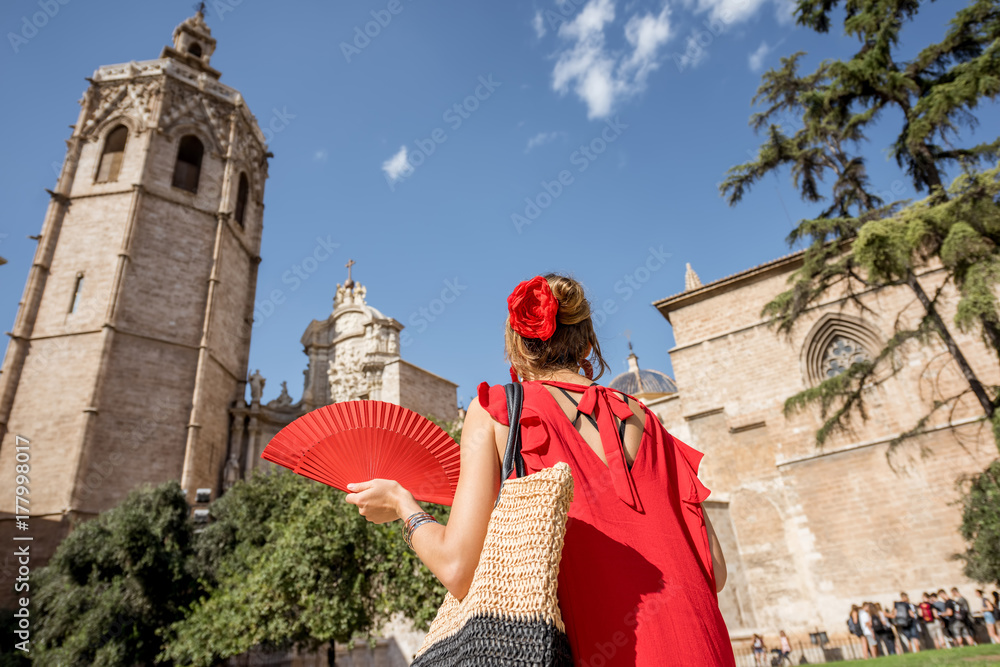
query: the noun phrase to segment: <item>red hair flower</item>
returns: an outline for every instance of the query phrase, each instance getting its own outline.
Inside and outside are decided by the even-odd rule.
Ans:
[[[559,305],[546,279],[542,276],[537,276],[519,284],[508,298],[509,321],[511,329],[523,337],[547,340],[552,337],[556,328]]]

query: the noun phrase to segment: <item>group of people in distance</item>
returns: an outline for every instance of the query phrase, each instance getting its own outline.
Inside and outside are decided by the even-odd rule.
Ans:
[[[790,642],[784,630],[781,630],[779,636],[779,648],[772,649],[772,653],[776,654],[771,659],[770,665],[780,665],[787,661],[789,665],[794,664],[790,657],[792,650]],[[753,634],[752,648],[755,661],[755,665],[762,666],[766,664],[765,659],[767,648],[764,642],[763,637],[759,634]]]
[[[924,648],[942,649],[976,644],[973,612],[968,601],[955,587],[950,594],[943,588],[936,592],[923,593],[921,602],[913,603],[904,591],[888,610],[878,603],[865,602],[860,605],[853,605],[847,623],[849,632],[859,639],[866,658],[881,655],[893,655],[899,652],[918,652]],[[1000,593],[994,591],[990,597],[981,590],[976,590],[976,596],[991,643],[998,643],[997,610],[1000,606]]]

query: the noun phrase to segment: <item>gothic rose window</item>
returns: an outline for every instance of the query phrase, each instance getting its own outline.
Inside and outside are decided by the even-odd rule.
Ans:
[[[831,378],[843,373],[855,363],[870,361],[871,357],[867,350],[858,342],[843,336],[835,336],[828,345],[823,358],[823,369],[826,377]]]
[[[872,351],[882,350],[883,343],[878,331],[865,320],[842,313],[825,313],[813,326],[803,340],[802,357],[802,370],[807,386],[813,386],[843,373],[855,363],[873,361]]]

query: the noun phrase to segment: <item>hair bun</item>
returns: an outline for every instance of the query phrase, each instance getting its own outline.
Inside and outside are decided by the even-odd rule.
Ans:
[[[555,274],[547,274],[545,277],[555,297],[559,303],[559,308],[557,318],[559,324],[572,325],[584,321],[590,317],[590,307],[581,284],[577,281]]]

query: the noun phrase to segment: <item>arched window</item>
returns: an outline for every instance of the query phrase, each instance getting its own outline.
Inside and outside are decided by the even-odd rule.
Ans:
[[[106,137],[101,155],[96,178],[96,182],[107,182],[116,181],[119,175],[124,155],[124,151],[128,135],[128,129],[123,125],[117,125]]]
[[[197,192],[204,148],[202,142],[196,137],[192,135],[187,135],[180,140],[176,163],[173,175],[173,186],[193,193]]]
[[[191,43],[187,50],[189,54],[200,58],[202,55],[202,50],[200,44],[195,42]]]
[[[68,312],[72,314],[75,312],[79,303],[84,278],[84,274],[82,272],[78,272],[76,276],[71,301]]]
[[[847,315],[827,313],[815,324],[807,335],[804,344],[804,371],[809,384],[814,385],[843,373],[855,363],[870,361],[883,348],[878,336],[865,321]]]
[[[241,227],[244,226],[244,220],[248,196],[249,186],[247,177],[245,173],[240,173],[237,196],[234,213],[234,217]]]

